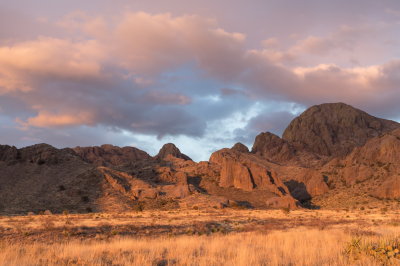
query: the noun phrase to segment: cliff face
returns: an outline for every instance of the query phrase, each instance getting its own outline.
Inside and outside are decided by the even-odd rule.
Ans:
[[[291,195],[288,188],[279,177],[275,171],[273,165],[247,152],[240,152],[235,147],[231,149],[223,149],[212,154],[210,158],[210,162],[219,165],[221,168],[219,179],[219,186],[225,188],[235,188],[259,194],[269,194],[272,196],[264,202],[266,206],[279,207],[285,207],[296,208],[298,205],[297,201]]]

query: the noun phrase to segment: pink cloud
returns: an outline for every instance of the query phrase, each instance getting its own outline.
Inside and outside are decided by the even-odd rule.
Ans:
[[[140,13],[127,13],[112,23],[100,18],[78,13],[65,18],[64,27],[79,30],[86,35],[77,39],[42,37],[35,40],[0,47],[0,93],[11,95],[27,104],[37,115],[23,119],[26,126],[41,127],[59,127],[102,124],[154,133],[162,128],[145,116],[150,114],[153,120],[160,116],[160,106],[188,107],[194,102],[190,95],[156,87],[161,74],[192,62],[201,75],[243,88],[245,92],[239,95],[259,100],[277,100],[298,102],[306,105],[321,102],[343,101],[360,106],[372,106],[386,101],[388,108],[397,108],[399,78],[397,74],[400,68],[397,61],[379,65],[351,68],[328,63],[314,66],[298,66],[295,59],[303,53],[324,54],[336,49],[350,49],[355,34],[362,34],[352,28],[342,27],[339,31],[323,37],[309,37],[300,41],[293,47],[282,51],[275,49],[279,43],[277,39],[270,39],[264,43],[269,47],[258,49],[246,49],[246,35],[222,29],[215,20],[197,16],[173,16],[169,14]],[[195,125],[194,116],[179,109],[168,110],[183,123]],[[184,126],[178,125],[169,131],[161,132],[177,134],[183,129],[192,134],[197,130],[186,130]],[[131,87],[116,85],[132,79]],[[157,122],[164,127],[169,126],[161,122],[168,121],[166,112],[165,117]],[[228,96],[230,91],[222,90]]]
[[[18,123],[25,127],[33,126],[42,128],[63,127],[85,125],[94,125],[94,119],[93,114],[86,112],[77,112],[69,114],[66,113],[54,114],[47,111],[40,111],[37,116],[30,118],[25,122],[17,118]]]
[[[101,67],[101,61],[104,57],[97,41],[73,42],[67,40],[43,37],[37,40],[19,43],[9,46],[0,47],[0,92],[17,90],[26,91],[33,90],[32,77],[38,77],[49,76],[68,79],[79,79],[87,77],[93,78],[100,75]]]

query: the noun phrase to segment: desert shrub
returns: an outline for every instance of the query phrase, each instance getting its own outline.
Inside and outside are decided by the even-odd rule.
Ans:
[[[351,240],[347,245],[344,252],[350,259],[354,260],[358,260],[364,256],[371,257],[375,260],[379,261],[383,265],[392,265],[400,263],[400,239],[396,238],[387,240],[367,240],[357,237]]]

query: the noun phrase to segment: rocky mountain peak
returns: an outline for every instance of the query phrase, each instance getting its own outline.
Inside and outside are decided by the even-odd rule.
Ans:
[[[157,159],[164,159],[169,155],[173,156],[174,157],[186,160],[191,160],[191,158],[184,154],[172,143],[166,143],[168,144],[164,144],[162,148],[161,148],[159,152],[155,157]]]
[[[234,145],[231,149],[236,151],[245,153],[249,153],[249,150],[247,146],[239,142],[235,144]]]
[[[319,105],[313,106],[308,109],[292,121],[283,133],[283,139],[291,143],[297,148],[303,149],[317,154],[331,156],[342,156],[348,154],[356,147],[364,145],[368,139],[378,136],[382,134],[400,127],[400,124],[393,121],[378,118],[344,103],[328,103]]]

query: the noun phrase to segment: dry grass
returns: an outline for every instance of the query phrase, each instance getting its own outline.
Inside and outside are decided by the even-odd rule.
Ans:
[[[395,257],[371,256],[369,246],[379,246],[383,243],[397,243],[400,236],[399,217],[398,213],[374,214],[334,211],[295,211],[288,213],[280,211],[250,211],[246,210],[226,211],[193,211],[153,212],[114,214],[64,215],[17,217],[0,217],[0,225],[3,229],[0,240],[0,265],[7,265],[380,265],[387,264],[400,265],[400,261]],[[134,231],[128,235],[129,229]],[[363,245],[357,246],[357,241]],[[395,250],[397,244],[392,244]]]

